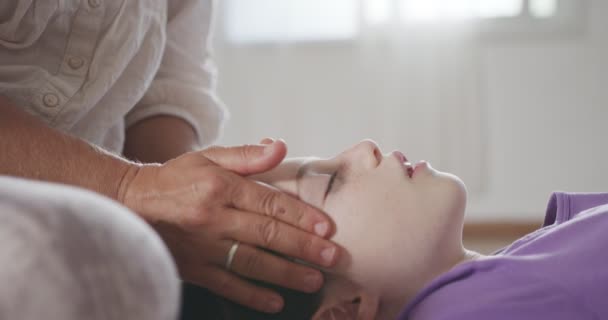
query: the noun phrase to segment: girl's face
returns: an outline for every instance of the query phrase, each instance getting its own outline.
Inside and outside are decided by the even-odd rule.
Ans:
[[[407,160],[398,152],[383,155],[374,142],[366,140],[361,142],[330,159],[319,159],[311,158],[286,160],[279,168],[254,178],[292,194],[326,212],[335,221],[336,233],[332,240],[345,249],[346,258],[336,271],[368,289],[379,293],[403,290],[404,281],[413,282],[411,276],[442,262],[436,259],[451,259],[445,255],[462,252],[461,233],[466,196],[465,186],[456,176],[438,171],[425,162],[421,162],[412,167],[405,164]]]

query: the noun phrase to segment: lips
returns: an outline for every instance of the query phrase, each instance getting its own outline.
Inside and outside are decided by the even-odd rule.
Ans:
[[[403,164],[406,170],[406,174],[412,179],[415,172],[415,168],[413,167],[412,167],[411,163],[407,162]]]
[[[414,173],[414,168],[407,158],[402,152],[398,151],[394,151],[393,154],[402,166],[405,172],[408,176],[408,177],[412,178]]]
[[[398,160],[402,163],[404,163],[408,161],[406,157],[402,152],[398,151],[394,151],[393,154],[397,159]]]
[[[414,165],[413,169],[414,173],[421,170],[428,169],[429,167],[429,165],[427,161],[423,160],[421,160]]]
[[[394,151],[393,154],[396,158],[401,164],[403,169],[409,178],[413,178],[414,174],[418,171],[423,170],[428,168],[429,166],[428,162],[424,160],[419,161],[413,165],[409,162],[407,158],[402,152],[398,151]]]

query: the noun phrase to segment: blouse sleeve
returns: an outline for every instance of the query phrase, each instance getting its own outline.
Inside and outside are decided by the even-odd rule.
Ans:
[[[146,118],[157,115],[170,115],[183,119],[191,125],[195,131],[201,145],[208,145],[218,138],[224,122],[229,114],[215,93],[216,81],[216,70],[210,56],[210,38],[212,19],[213,0],[173,0],[168,2],[168,10],[166,36],[166,45],[160,67],[147,92],[134,108],[127,114],[125,119],[127,127]]]

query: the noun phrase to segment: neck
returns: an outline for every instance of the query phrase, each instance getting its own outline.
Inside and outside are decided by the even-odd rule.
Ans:
[[[395,319],[403,309],[406,306],[433,280],[437,277],[458,265],[465,262],[475,260],[485,256],[481,254],[470,250],[464,249],[452,258],[446,260],[442,263],[437,265],[437,268],[425,268],[425,271],[421,271],[417,274],[413,276],[411,280],[406,282],[410,284],[405,289],[402,287],[398,294],[390,293],[385,296],[379,309],[379,314],[378,319]]]

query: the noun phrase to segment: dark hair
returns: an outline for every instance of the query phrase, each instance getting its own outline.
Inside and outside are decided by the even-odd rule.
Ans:
[[[185,320],[203,319],[218,320],[310,320],[319,307],[321,302],[321,295],[320,291],[312,294],[304,293],[278,287],[264,283],[256,282],[257,285],[269,288],[279,293],[284,299],[285,304],[283,309],[280,313],[274,314],[263,313],[255,311],[209,293],[206,289],[190,284],[184,284],[183,291],[182,307],[180,319]]]
[[[320,291],[315,293],[303,293],[263,283],[255,283],[258,285],[269,288],[277,292],[283,297],[285,302],[283,310],[276,314],[269,314],[255,311],[236,304],[232,302],[222,299],[223,311],[223,320],[310,320],[319,307],[321,302],[321,295]]]

